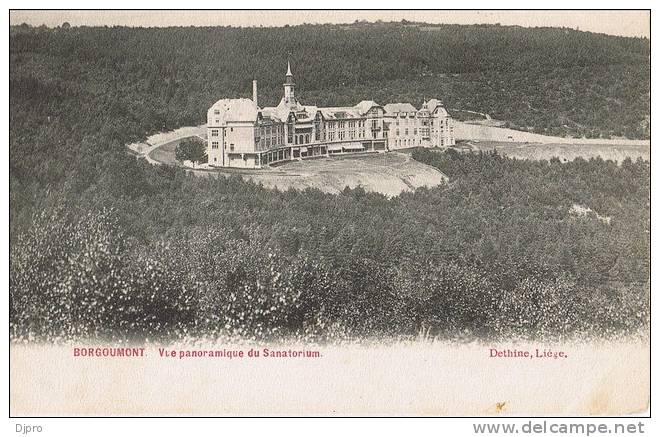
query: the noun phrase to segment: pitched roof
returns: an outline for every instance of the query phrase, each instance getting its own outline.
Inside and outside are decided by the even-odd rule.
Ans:
[[[401,112],[416,112],[417,110],[412,104],[408,103],[392,103],[384,105],[384,109],[387,114],[388,113],[393,114]]]
[[[219,100],[211,106],[208,111],[208,120],[220,120],[220,123],[223,124],[229,121],[254,121],[257,119],[258,109],[257,105],[252,100],[243,98],[237,99],[223,99]],[[218,114],[214,113],[218,110]]]
[[[432,113],[435,113],[442,116],[447,116],[448,114],[441,101],[437,99],[430,99],[427,103],[429,111]]]
[[[357,118],[362,117],[358,110],[354,107],[327,107],[325,108],[318,108],[326,119],[334,119]]]
[[[362,115],[366,114],[372,107],[377,106],[381,106],[376,103],[376,102],[369,100],[364,100],[360,102],[354,107],[359,111],[359,113]]]
[[[437,106],[442,106],[442,102],[437,99],[430,99],[427,103],[429,111],[432,112],[436,109]]]

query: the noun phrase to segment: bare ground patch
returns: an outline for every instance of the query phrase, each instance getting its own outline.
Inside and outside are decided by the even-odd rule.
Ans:
[[[410,191],[422,186],[431,187],[439,185],[448,178],[440,172],[434,168],[415,161],[406,154],[393,153],[371,154],[325,158],[305,161],[295,161],[265,172],[244,175],[253,181],[262,183],[265,187],[283,189],[294,188],[298,189],[315,188],[328,193],[338,193],[346,187],[355,188],[359,186],[370,192],[378,192],[390,197],[395,196],[404,191]]]
[[[600,139],[598,138],[575,138],[550,136],[494,126],[490,123],[476,122],[467,122],[455,121],[455,137],[457,140],[475,140],[482,141],[528,143],[577,145],[597,145],[620,146],[643,145],[650,146],[650,140],[634,140],[623,138]]]
[[[392,197],[406,191],[411,191],[421,186],[431,187],[439,185],[448,178],[435,168],[414,160],[407,154],[392,152],[388,153],[375,153],[338,156],[289,162],[276,167],[259,170],[220,169],[208,170],[188,170],[198,175],[217,177],[235,174],[268,188],[281,190],[315,188],[328,193],[338,193],[347,187],[352,188],[362,187],[369,192],[376,192]],[[178,165],[173,156],[176,143],[167,143],[150,153],[150,158],[163,164]]]
[[[557,156],[562,162],[571,161],[577,158],[587,159],[600,157],[605,160],[610,160],[620,162],[627,158],[634,160],[641,158],[645,160],[650,160],[650,144],[638,144],[634,145],[622,144],[584,144],[530,143],[521,143],[490,141],[467,141],[473,150],[490,151],[494,149],[503,154],[512,158],[536,160],[549,160]]]

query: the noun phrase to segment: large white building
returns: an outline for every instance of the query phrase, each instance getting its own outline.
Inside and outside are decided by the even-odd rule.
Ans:
[[[372,101],[363,101],[352,107],[321,107],[301,105],[295,96],[295,86],[291,69],[288,64],[283,96],[278,106],[259,108],[257,100],[257,83],[253,81],[253,99],[223,99],[216,102],[207,112],[208,143],[206,147],[210,166],[260,168],[275,162],[319,156],[360,152],[377,152],[410,147],[444,147],[455,145],[452,119],[439,100],[433,99],[426,101],[419,110],[409,103],[395,103],[382,106]]]

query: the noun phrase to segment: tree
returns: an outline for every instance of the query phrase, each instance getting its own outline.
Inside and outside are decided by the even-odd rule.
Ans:
[[[202,163],[207,162],[208,157],[207,157],[205,149],[205,144],[197,138],[191,137],[182,140],[177,146],[175,150],[175,156],[178,161],[182,162],[187,160],[192,162],[193,166],[197,163]]]

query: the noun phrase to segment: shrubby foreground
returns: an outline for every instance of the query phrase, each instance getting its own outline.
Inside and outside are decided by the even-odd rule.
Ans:
[[[211,180],[189,177],[173,169],[143,167],[150,195],[115,198],[112,209],[86,189],[82,196],[45,205],[13,242],[10,257],[11,334],[16,339],[176,339],[200,336],[222,336],[270,340],[279,338],[324,341],[371,337],[433,337],[465,339],[608,337],[644,333],[648,325],[649,281],[649,163],[644,161],[616,163],[594,160],[522,162],[492,154],[464,155],[417,150],[413,157],[442,169],[452,182],[390,199],[355,188],[334,196],[314,190],[280,192],[267,190],[236,178]],[[593,213],[577,216],[570,207],[577,202],[611,218],[606,224]]]

